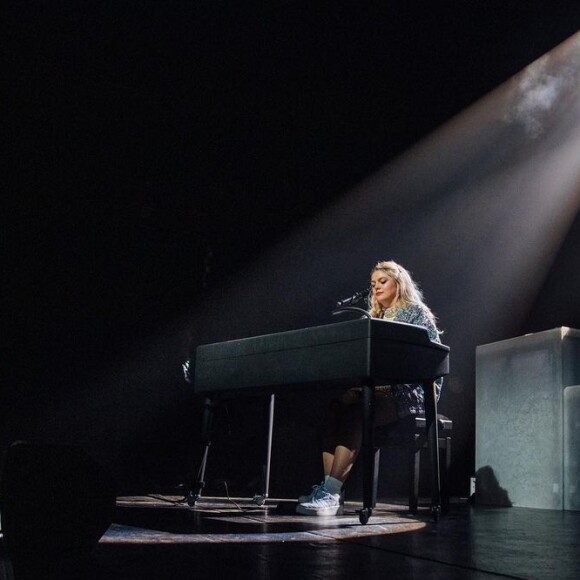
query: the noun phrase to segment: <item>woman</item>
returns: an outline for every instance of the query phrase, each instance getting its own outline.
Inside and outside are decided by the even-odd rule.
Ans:
[[[353,466],[359,452],[362,440],[361,409],[361,389],[353,388],[346,392],[332,407],[329,420],[324,433],[322,458],[324,473],[324,481],[312,487],[311,493],[298,499],[297,513],[305,515],[335,515],[341,512],[341,490]],[[369,313],[372,317],[426,327],[431,341],[440,342],[435,316],[423,301],[422,293],[408,271],[393,261],[381,261],[372,269],[370,277]],[[375,426],[386,425],[408,416],[424,413],[424,394],[421,384],[397,384],[375,388]],[[441,390],[442,378],[436,382],[438,398]]]

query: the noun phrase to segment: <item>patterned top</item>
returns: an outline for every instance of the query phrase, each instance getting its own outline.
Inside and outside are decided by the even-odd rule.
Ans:
[[[430,340],[440,343],[439,333],[433,320],[423,305],[417,304],[410,304],[404,307],[393,307],[386,309],[381,312],[381,318],[397,322],[401,322],[421,326],[426,328],[428,332]],[[400,418],[410,415],[424,414],[424,392],[421,384],[396,384],[389,387],[396,401],[398,414]],[[443,381],[442,377],[435,381],[437,399],[439,399]]]

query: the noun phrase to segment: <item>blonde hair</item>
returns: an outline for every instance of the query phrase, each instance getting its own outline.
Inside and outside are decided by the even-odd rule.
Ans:
[[[436,318],[423,301],[423,294],[417,283],[412,279],[411,275],[406,269],[395,262],[391,260],[389,261],[379,261],[373,268],[370,273],[370,278],[377,271],[383,272],[396,283],[397,290],[394,307],[404,307],[411,304],[417,304],[422,306],[435,323]],[[372,317],[378,317],[381,311],[381,307],[371,290],[369,298],[370,309],[369,312]]]

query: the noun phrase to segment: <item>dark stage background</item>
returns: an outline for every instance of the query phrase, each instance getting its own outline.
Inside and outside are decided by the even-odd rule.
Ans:
[[[4,11],[3,134],[7,146],[3,212],[5,381],[2,386],[2,448],[19,439],[80,445],[113,472],[121,491],[163,491],[185,482],[199,456],[200,402],[182,377],[180,365],[195,344],[330,322],[334,302],[365,286],[370,267],[379,259],[397,259],[416,275],[445,332],[443,340],[452,347],[452,369],[440,405],[455,420],[453,492],[466,496],[474,462],[474,347],[479,344],[559,326],[580,327],[578,257],[580,222],[573,216],[536,275],[529,271],[531,291],[515,313],[503,298],[511,283],[496,280],[476,295],[473,282],[492,270],[496,247],[483,236],[478,252],[456,243],[461,221],[437,225],[427,221],[447,190],[443,185],[424,204],[418,192],[434,187],[428,175],[415,175],[415,190],[391,185],[366,232],[365,199],[360,186],[431,133],[577,31],[580,20],[578,2],[479,1],[481,2],[406,2],[104,2],[9,2]],[[316,429],[324,399],[306,396],[280,402],[277,411],[273,495],[301,493],[318,478]],[[244,400],[220,408],[209,484],[228,479],[232,494],[252,490],[263,441],[261,402]],[[494,312],[489,326],[475,325],[496,301],[504,305],[501,316]],[[469,282],[469,304],[456,302]],[[505,201],[503,215],[522,211]],[[348,209],[349,193],[355,191],[357,201]]]

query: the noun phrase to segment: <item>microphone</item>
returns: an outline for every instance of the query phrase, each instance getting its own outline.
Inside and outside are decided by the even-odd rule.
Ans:
[[[336,305],[338,308],[349,305],[355,303],[359,301],[364,297],[368,296],[370,291],[370,287],[369,287],[357,292],[351,296],[342,300],[338,301]]]

